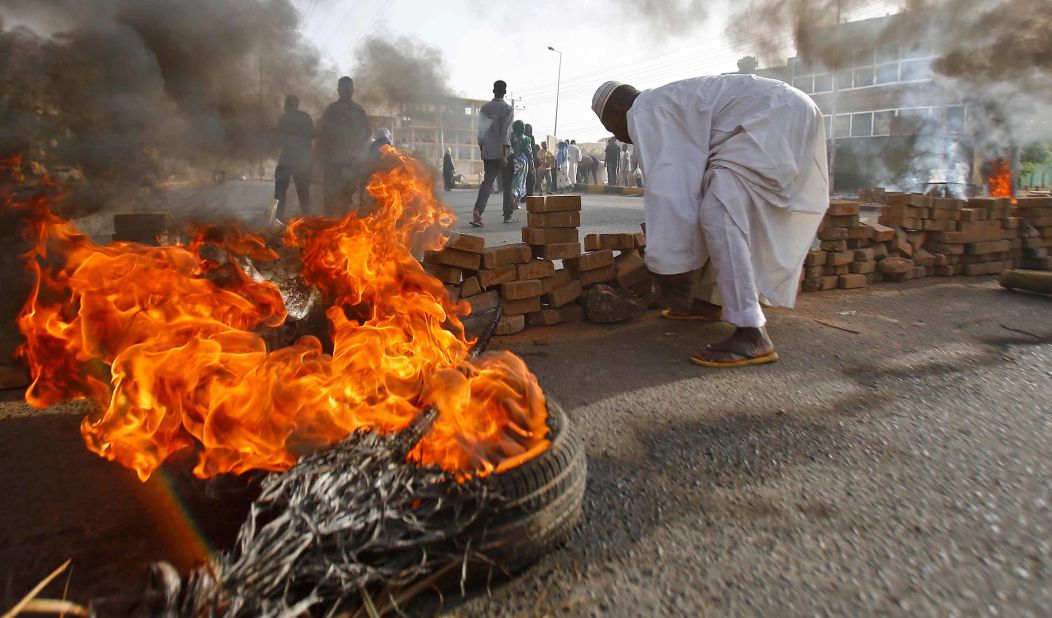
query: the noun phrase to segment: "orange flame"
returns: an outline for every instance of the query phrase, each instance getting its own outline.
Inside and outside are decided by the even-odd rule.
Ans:
[[[436,249],[455,215],[434,198],[432,177],[417,163],[395,149],[384,149],[385,169],[373,175],[367,189],[376,203],[371,212],[334,219],[318,217],[293,221],[283,241],[301,253],[304,281],[318,288],[331,303],[327,311],[335,350],[328,356],[317,337],[303,337],[292,346],[268,351],[260,331],[283,324],[287,313],[277,286],[251,279],[232,259],[218,276],[216,263],[200,257],[206,237],[231,255],[263,260],[277,257],[260,237],[238,232],[216,240],[215,230],[200,230],[189,245],[154,247],[119,241],[102,247],[51,212],[47,197],[18,202],[6,195],[7,205],[26,208],[36,247],[25,257],[37,283],[18,320],[27,341],[22,351],[35,378],[25,398],[39,408],[70,398],[91,398],[101,412],[83,420],[81,429],[90,450],[134,469],[143,481],[173,452],[188,447],[197,450],[196,475],[203,478],[226,472],[287,469],[303,454],[336,442],[358,429],[387,433],[401,430],[426,409],[436,407],[440,415],[409,458],[465,477],[500,471],[525,461],[548,448],[545,400],[536,380],[520,359],[507,352],[488,353],[473,361],[460,317],[470,311],[468,303],[453,304],[441,283],[426,273],[410,251],[415,244]]]
[[[1012,198],[1013,196],[1011,168],[1009,162],[1004,159],[998,159],[992,162],[992,169],[987,179],[988,192],[991,197],[1005,197]]]

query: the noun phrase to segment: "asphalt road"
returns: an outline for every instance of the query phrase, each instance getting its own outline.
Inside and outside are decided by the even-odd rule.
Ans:
[[[583,522],[567,544],[515,579],[446,607],[455,616],[626,616],[675,615],[812,616],[819,615],[1044,616],[1052,603],[1052,298],[1005,292],[988,278],[954,278],[803,295],[797,309],[769,311],[769,329],[784,360],[772,365],[736,370],[701,369],[686,362],[690,352],[727,334],[726,325],[663,321],[654,313],[622,326],[567,325],[529,331],[493,343],[522,355],[549,395],[562,403],[588,451],[589,478]],[[69,594],[78,601],[142,588],[146,562],[164,557],[181,564],[193,559],[194,538],[220,548],[230,543],[236,523],[213,511],[197,517],[193,501],[175,502],[164,477],[141,485],[130,472],[87,453],[77,431],[84,409],[71,404],[33,412],[9,392],[0,414],[0,608],[68,557],[75,561]],[[641,199],[586,195],[582,231],[639,229]],[[494,240],[518,240],[518,230],[503,230],[496,211],[483,233]],[[470,212],[474,192],[445,194],[458,213]],[[266,193],[263,183],[243,183],[234,187],[240,199]],[[198,195],[200,207],[225,208]]]

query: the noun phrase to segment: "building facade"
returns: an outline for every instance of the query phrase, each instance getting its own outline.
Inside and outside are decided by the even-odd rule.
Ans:
[[[899,22],[903,17],[895,15],[815,29],[810,40],[822,41],[822,56],[835,62],[812,60],[802,55],[788,59],[785,66],[757,70],[755,74],[784,81],[810,95],[824,114],[836,192],[852,192],[864,187],[881,186],[902,190],[923,190],[930,182],[950,182],[958,192],[965,191],[972,178],[974,148],[967,129],[969,110],[960,92],[937,81],[932,69],[936,54],[923,35]]]
[[[395,145],[411,152],[420,159],[440,169],[446,148],[452,149],[452,156],[457,172],[469,177],[480,176],[482,172],[482,164],[478,142],[479,109],[489,101],[456,97],[436,97],[426,100],[406,101],[398,103],[395,117],[389,119]]]

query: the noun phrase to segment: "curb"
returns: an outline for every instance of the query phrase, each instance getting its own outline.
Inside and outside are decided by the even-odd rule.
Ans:
[[[644,195],[644,189],[639,187],[624,187],[603,185],[585,184],[579,184],[575,186],[575,190],[585,193],[594,194],[599,194],[620,195],[634,197],[640,197]]]

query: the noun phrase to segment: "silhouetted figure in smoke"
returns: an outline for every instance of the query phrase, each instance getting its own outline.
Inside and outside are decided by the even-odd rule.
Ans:
[[[453,189],[455,181],[455,168],[452,156],[452,149],[447,147],[443,160],[443,167],[442,171],[445,191],[450,191]]]
[[[352,78],[345,76],[338,80],[338,99],[326,108],[319,123],[318,152],[323,164],[325,209],[327,214],[337,216],[345,214],[353,196],[353,192],[359,180],[363,155],[372,135],[372,129],[364,109],[352,100],[354,86]]]
[[[276,213],[278,219],[285,220],[287,191],[291,182],[295,183],[301,214],[310,215],[310,190],[312,161],[311,142],[314,132],[313,120],[306,112],[299,110],[299,98],[293,95],[287,95],[284,106],[285,112],[279,120],[276,135],[281,151],[275,171],[275,187],[274,198],[279,201]]]
[[[511,151],[511,130],[514,114],[512,108],[504,99],[507,89],[506,82],[499,80],[494,83],[494,98],[480,109],[478,141],[484,166],[484,175],[473,212],[473,220],[469,223],[476,227],[483,227],[482,216],[495,180],[499,174],[502,180],[504,223],[513,223],[512,214],[515,208],[511,192],[511,182],[512,166],[510,161]]]

